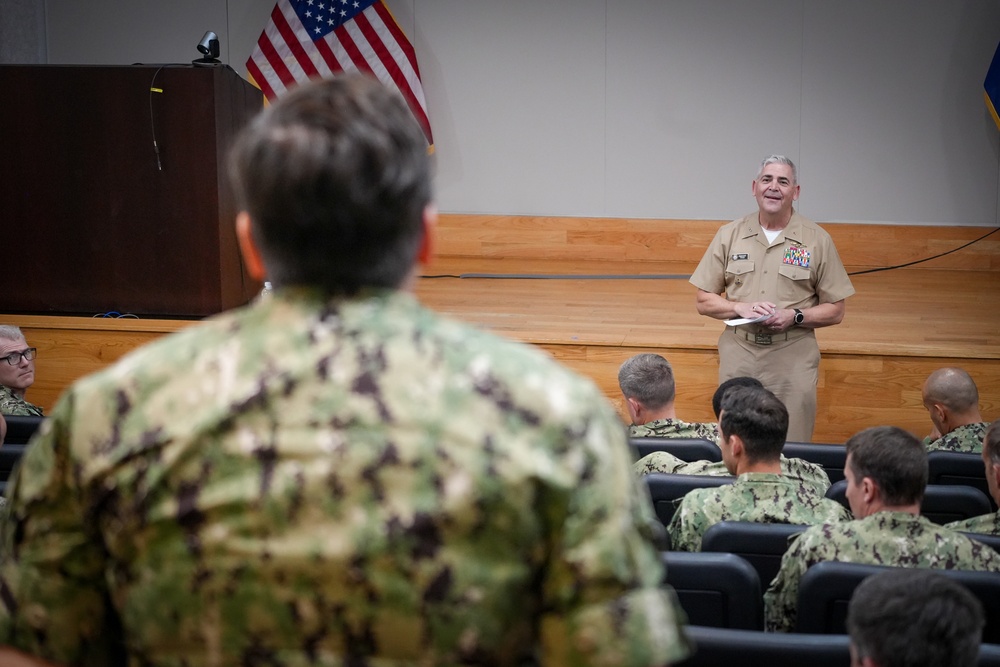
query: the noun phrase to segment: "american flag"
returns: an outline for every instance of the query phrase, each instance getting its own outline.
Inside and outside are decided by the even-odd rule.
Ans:
[[[388,86],[397,89],[406,101],[425,134],[429,145],[433,146],[433,142],[422,85],[413,47],[382,0],[278,0],[247,64],[249,75],[270,102],[297,83],[316,77],[329,78],[341,72],[359,71],[373,75]]]

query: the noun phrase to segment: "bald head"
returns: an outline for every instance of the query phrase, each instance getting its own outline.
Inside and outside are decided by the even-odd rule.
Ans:
[[[973,409],[978,411],[979,397],[977,386],[970,375],[961,368],[953,367],[937,369],[926,380],[923,390],[923,399],[926,405],[929,402],[938,403],[957,413],[964,413]]]
[[[969,374],[961,368],[947,367],[934,371],[925,381],[922,393],[923,403],[937,432],[939,437],[947,434],[959,427],[983,421],[979,409],[979,394],[975,383]]]

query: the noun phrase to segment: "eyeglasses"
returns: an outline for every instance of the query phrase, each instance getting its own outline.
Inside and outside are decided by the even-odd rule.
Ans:
[[[20,362],[22,357],[27,360],[30,361],[34,359],[36,355],[36,348],[31,347],[21,351],[12,352],[3,357],[0,358],[6,361],[10,366],[18,365]]]

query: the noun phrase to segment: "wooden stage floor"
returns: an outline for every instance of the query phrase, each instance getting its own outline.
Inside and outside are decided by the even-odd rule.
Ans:
[[[495,259],[452,255],[433,261],[424,271],[424,276],[475,273],[506,274],[642,275],[647,276],[609,279],[549,278],[544,279],[424,277],[417,279],[415,293],[429,307],[497,334],[539,346],[570,367],[594,380],[622,413],[617,383],[617,368],[628,357],[644,350],[663,354],[674,366],[678,388],[678,416],[691,422],[714,419],[709,401],[717,385],[716,343],[723,323],[697,315],[694,305],[695,291],[685,277],[695,266],[690,262],[579,260]],[[948,365],[962,366],[972,374],[980,389],[983,417],[988,420],[1000,417],[1000,296],[997,292],[998,271],[917,268],[893,270],[852,277],[858,294],[849,299],[844,323],[817,332],[823,356],[820,368],[817,423],[813,441],[841,443],[863,427],[896,424],[922,437],[931,427],[919,393],[925,377],[936,368]],[[1,321],[21,326],[31,344],[39,348],[36,382],[27,397],[49,410],[68,384],[84,374],[103,368],[134,348],[167,333],[192,325],[191,320],[120,320],[2,314]]]
[[[710,397],[717,383],[717,339],[725,325],[697,313],[694,306],[695,288],[686,281],[693,264],[642,262],[641,269],[646,278],[619,277],[636,273],[636,263],[594,262],[545,262],[541,269],[537,260],[443,258],[426,267],[415,291],[427,306],[495,333],[540,346],[577,371],[592,378],[622,412],[616,377],[619,364],[631,355],[647,351],[660,353],[674,364],[678,388],[678,417],[689,421],[712,420]],[[931,426],[920,397],[922,382],[936,368],[952,364],[969,370],[979,385],[984,420],[1000,417],[1000,302],[995,271],[898,269],[852,276],[857,293],[848,300],[844,323],[816,332],[823,356],[820,369],[816,442],[843,442],[852,434],[868,426],[895,424],[923,437]],[[497,278],[451,277],[470,273],[616,276],[611,278]]]

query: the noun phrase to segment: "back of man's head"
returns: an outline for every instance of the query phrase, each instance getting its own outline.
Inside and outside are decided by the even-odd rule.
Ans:
[[[904,506],[918,503],[922,500],[928,479],[927,453],[920,440],[902,429],[892,426],[879,426],[862,430],[850,438],[845,445],[853,475],[858,482],[867,476],[877,484],[884,504],[890,506]]]
[[[239,210],[249,212],[254,240],[260,249],[269,280],[277,286],[299,285],[316,287],[333,294],[351,294],[368,287],[397,288],[410,276],[423,239],[424,211],[431,201],[431,168],[424,136],[402,98],[369,76],[347,75],[300,84],[255,118],[241,133],[230,157],[230,173]]]
[[[667,405],[675,400],[675,381],[671,365],[665,358],[657,354],[643,353],[631,357],[621,365],[618,375],[619,386],[624,396],[639,401],[646,409],[657,410]]]
[[[979,403],[979,396],[978,389],[973,379],[965,370],[955,367],[946,367],[934,371],[926,380],[923,390],[923,399],[925,403],[938,403],[959,414],[978,409]]]
[[[712,400],[712,406],[717,421],[720,416],[722,400],[728,390],[734,387],[763,387],[763,385],[758,379],[747,376],[737,376],[720,383],[713,395]]]
[[[900,568],[884,571],[866,578],[855,591],[849,603],[847,625],[853,651],[859,664],[867,657],[868,664],[879,667],[970,667],[976,664],[984,620],[981,603],[964,586],[933,570]]]
[[[778,461],[786,438],[789,418],[786,407],[773,393],[762,387],[732,387],[725,394],[722,401],[720,427],[722,438],[727,439],[733,435],[739,436],[743,443],[749,463]]]

